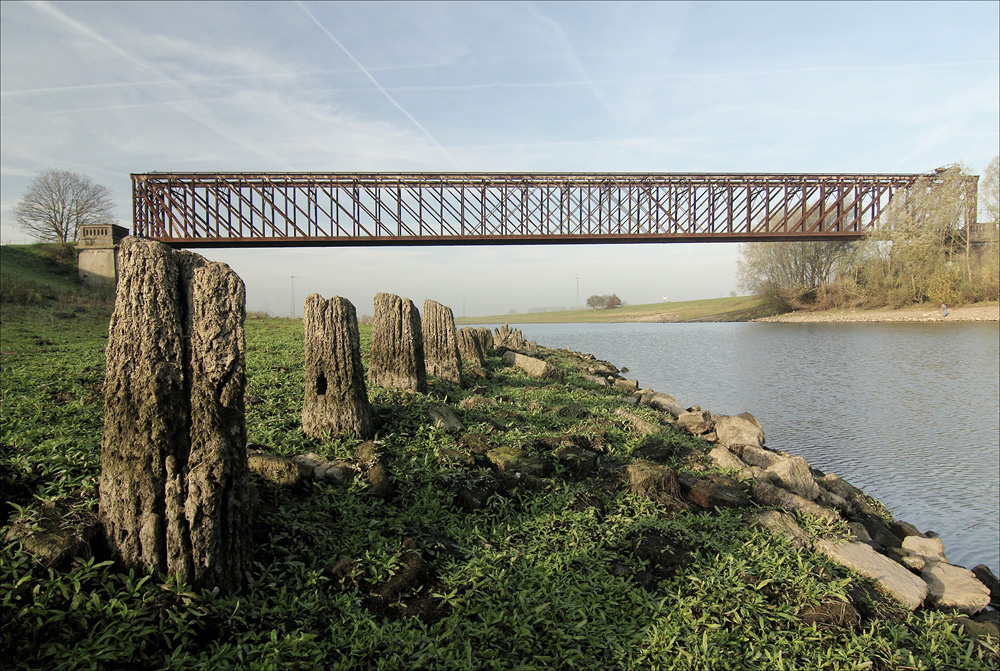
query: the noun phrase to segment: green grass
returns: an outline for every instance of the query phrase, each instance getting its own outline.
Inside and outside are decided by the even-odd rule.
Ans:
[[[537,313],[514,314],[456,318],[456,324],[507,323],[512,324],[558,323],[664,322],[731,321],[745,321],[774,314],[761,299],[753,296],[737,297],[625,306],[615,309],[583,310]]]
[[[948,614],[901,610],[874,593],[871,583],[757,530],[740,511],[678,512],[628,492],[619,473],[646,439],[634,435],[615,413],[624,403],[622,392],[587,386],[564,352],[548,351],[545,356],[568,371],[565,385],[536,381],[490,357],[488,378],[462,388],[434,380],[428,396],[370,388],[395,493],[387,499],[372,496],[362,478],[344,486],[316,483],[292,492],[254,480],[260,496],[247,583],[240,593],[225,597],[191,589],[167,576],[121,573],[105,561],[81,558],[53,570],[40,566],[16,543],[4,543],[0,556],[0,668],[27,669],[995,669],[997,648],[965,639]],[[103,406],[101,388],[108,319],[95,308],[72,319],[52,318],[59,306],[52,303],[4,307],[0,313],[0,480],[9,503],[0,515],[4,534],[20,515],[37,518],[46,510],[63,510],[67,526],[95,513]],[[300,419],[304,365],[302,321],[258,318],[246,320],[249,439],[280,455],[312,451],[328,457],[351,457],[358,440],[312,440],[302,433]],[[461,460],[477,442],[547,461],[554,466],[546,478],[496,474],[481,458]],[[818,604],[858,600],[859,589],[872,612],[858,627],[804,625],[801,615]],[[708,444],[664,426],[657,437],[673,449],[667,464],[682,471],[703,467]],[[411,556],[407,539],[414,539],[427,574],[393,602],[378,606],[372,592],[403,571]],[[599,470],[584,476],[553,457],[559,445],[586,443],[601,453]],[[426,411],[431,404],[447,404],[467,426],[463,436],[432,426]],[[646,538],[668,543],[684,561],[666,569],[639,551]],[[486,486],[482,507],[461,506],[460,492]],[[814,537],[842,531],[812,520],[805,527]],[[341,574],[332,568],[341,557],[352,560],[353,572]],[[657,411],[641,406],[629,410],[655,422]],[[371,331],[361,328],[365,348]]]

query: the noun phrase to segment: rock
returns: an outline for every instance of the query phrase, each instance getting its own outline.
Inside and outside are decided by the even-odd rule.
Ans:
[[[815,542],[815,549],[836,563],[875,581],[881,588],[899,603],[910,610],[914,610],[922,604],[928,593],[928,585],[904,567],[888,558],[878,553],[866,544],[853,542],[837,542],[826,539]]]
[[[677,419],[675,427],[692,435],[697,436],[711,432],[714,428],[714,424],[712,419],[710,413],[704,411],[684,412]]]
[[[872,539],[880,545],[886,548],[894,547],[898,548],[902,546],[902,540],[892,534],[886,526],[877,516],[869,515],[862,518],[862,522]]]
[[[500,405],[495,399],[479,395],[474,395],[461,400],[458,404],[459,407],[466,410],[483,410],[489,408],[496,408]]]
[[[819,628],[835,627],[854,628],[860,624],[861,618],[858,612],[851,604],[840,601],[832,600],[823,603],[804,607],[799,616],[804,625],[815,625]]]
[[[664,393],[652,393],[654,394],[644,396],[642,402],[645,404],[667,413],[676,418],[685,412],[685,411],[672,396]]]
[[[506,365],[516,367],[522,370],[532,377],[538,379],[545,379],[562,380],[562,371],[548,363],[539,359],[522,355],[512,351],[508,351],[503,354],[503,360]]]
[[[718,507],[725,508],[741,508],[749,505],[749,500],[746,494],[737,488],[724,484],[686,474],[677,474],[677,480],[686,499],[704,509],[712,510]]]
[[[777,507],[788,511],[808,513],[827,521],[835,521],[841,519],[837,512],[828,508],[824,508],[809,500],[767,482],[759,480],[753,483],[751,490],[753,498],[763,505]]]
[[[368,397],[361,357],[360,341],[355,308],[347,299],[336,296],[326,301],[316,293],[307,296],[304,305],[305,361],[305,389],[302,416],[303,433],[312,438],[352,436],[364,439],[372,437],[375,431],[373,413]]]
[[[836,494],[820,486],[819,491],[819,496],[814,500],[819,504],[823,506],[835,509],[843,515],[847,515],[853,512],[854,508],[851,504]]]
[[[749,445],[746,445],[735,451],[746,464],[759,467],[766,470],[783,459],[780,455],[769,450]]]
[[[995,622],[989,620],[977,621],[964,616],[955,617],[955,622],[963,627],[966,635],[978,639],[986,639],[984,638],[1000,639],[1000,626]]]
[[[781,460],[765,469],[772,481],[789,491],[812,501],[818,498],[820,494],[820,488],[814,480],[806,460],[800,457],[791,457]]]
[[[297,462],[292,459],[262,452],[250,452],[248,456],[248,465],[250,472],[254,473],[266,480],[280,486],[289,487],[299,486],[308,480],[312,475],[313,469],[302,463]]]
[[[355,476],[358,470],[349,462],[342,459],[326,460],[312,452],[292,457],[293,461],[311,470],[313,479],[320,481],[328,481],[337,484],[348,484]]]
[[[978,613],[988,605],[990,600],[989,590],[970,570],[942,562],[928,561],[921,573],[929,588],[929,602],[934,606],[943,610],[953,609],[971,615]]]
[[[911,535],[904,538],[901,544],[901,548],[905,554],[919,556],[926,561],[947,562],[944,545],[943,541],[939,538],[929,538]]]
[[[371,336],[368,384],[382,387],[423,393],[427,392],[426,373],[421,322],[420,316],[412,301],[392,294],[380,293],[375,295],[374,314]]]
[[[529,455],[518,449],[506,446],[502,446],[493,449],[486,453],[487,459],[501,472],[517,473],[538,477],[545,477],[549,472],[549,464],[538,458]]]
[[[100,520],[105,543],[113,559],[123,568],[179,575],[182,580],[199,588],[218,588],[223,594],[238,590],[249,561],[254,497],[247,464],[244,401],[245,386],[244,285],[229,267],[145,238],[130,236],[122,240],[118,255],[120,274],[106,351],[104,430],[101,449]]]
[[[986,565],[981,564],[973,567],[972,571],[977,578],[990,590],[991,598],[991,604],[995,607],[1000,606],[1000,581]]]
[[[457,340],[460,358],[467,365],[477,366],[481,367],[485,365],[485,357],[486,353],[477,329],[472,327],[465,327],[457,331]]]
[[[914,536],[922,538],[926,538],[926,535],[921,532],[913,525],[904,521],[893,521],[889,526],[889,531],[899,538],[904,539],[909,536]]]
[[[713,464],[720,468],[741,471],[746,467],[746,464],[726,448],[721,446],[717,446],[710,451],[708,456],[712,460]]]
[[[594,384],[600,387],[608,387],[609,385],[608,381],[602,377],[590,375],[585,375],[583,379]]]
[[[613,384],[615,388],[628,392],[637,392],[639,384],[637,380],[614,379]]]
[[[429,417],[434,425],[444,428],[449,431],[460,432],[464,431],[465,427],[454,412],[446,406],[440,405],[430,406],[428,410]]]
[[[769,531],[773,535],[778,535],[783,537],[794,547],[802,549],[808,549],[812,547],[812,543],[808,536],[797,523],[794,516],[789,513],[777,510],[767,510],[758,514],[755,519],[758,524]]]
[[[859,522],[848,522],[847,525],[855,539],[860,542],[867,542],[873,540],[863,524]]]
[[[37,518],[32,515],[20,515],[8,529],[3,539],[7,543],[21,543],[23,550],[32,556],[38,563],[47,568],[62,569],[74,558],[88,559],[92,556],[91,543],[98,531],[97,518],[88,514],[83,523],[67,523],[68,511],[50,503],[44,503],[41,508],[41,513]]]
[[[832,473],[828,473],[816,479],[817,484],[847,501],[850,501],[861,492],[852,486],[837,475]]]
[[[631,490],[638,495],[657,500],[661,497],[681,498],[681,490],[673,470],[668,467],[641,460],[637,460],[627,466],[627,475]]]
[[[615,414],[626,420],[629,424],[633,432],[641,436],[647,436],[659,432],[662,428],[638,416],[623,409],[619,408]]]
[[[423,309],[422,326],[423,347],[425,360],[426,374],[457,384],[461,384],[462,360],[460,354],[452,309],[428,298],[424,303]]]
[[[751,413],[742,413],[736,416],[714,415],[715,423],[715,430],[720,444],[726,446],[749,446],[761,449],[765,441],[764,432],[758,420]]]
[[[389,473],[388,462],[379,445],[373,441],[368,441],[359,445],[355,451],[355,460],[369,485],[369,494],[386,500],[392,497],[393,488]]]

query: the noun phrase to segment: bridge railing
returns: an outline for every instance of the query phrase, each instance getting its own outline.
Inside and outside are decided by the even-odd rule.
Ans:
[[[912,184],[919,175],[904,174],[850,175],[793,174],[482,173],[149,173],[132,175],[135,233],[187,248],[199,246],[525,244],[603,242],[731,241],[857,239],[873,226],[895,192]]]

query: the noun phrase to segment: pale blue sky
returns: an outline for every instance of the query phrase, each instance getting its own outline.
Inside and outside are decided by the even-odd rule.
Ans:
[[[131,217],[129,172],[157,171],[410,171],[921,172],[959,161],[978,173],[1000,150],[1000,3],[374,3],[65,3],[3,2],[0,10],[0,237],[4,243],[26,241],[9,214],[33,175],[47,167],[79,171],[112,189],[124,224]],[[735,290],[735,244],[386,249],[200,250],[206,257],[229,262],[247,283],[249,308],[289,313],[293,274],[297,308],[308,291],[346,296],[365,314],[377,290],[438,300],[470,315],[571,304],[594,293],[615,293],[632,303],[720,296]]]

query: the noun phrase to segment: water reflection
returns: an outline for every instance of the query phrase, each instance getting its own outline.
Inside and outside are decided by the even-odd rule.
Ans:
[[[997,572],[1000,562],[1000,329],[997,324],[572,324],[523,326],[524,336],[547,346],[580,349],[630,369],[629,376],[645,386],[674,395],[682,405],[700,404],[705,409],[726,414],[750,411],[763,423],[768,446],[802,455],[815,467],[837,473],[884,502],[898,516],[925,530],[934,529],[943,537],[950,562],[968,566],[986,562]]]

